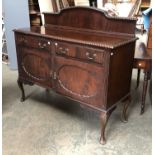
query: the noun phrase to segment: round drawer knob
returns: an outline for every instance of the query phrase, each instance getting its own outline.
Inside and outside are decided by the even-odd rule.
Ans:
[[[93,56],[96,57],[96,53],[94,53]]]
[[[140,63],[137,65],[141,66],[143,64]]]

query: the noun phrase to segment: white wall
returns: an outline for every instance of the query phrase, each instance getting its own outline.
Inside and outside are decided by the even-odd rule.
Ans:
[[[6,36],[7,46],[7,50],[9,58],[9,65],[10,69],[17,69],[17,65],[16,50],[15,45],[14,34],[12,30],[15,29],[25,27],[30,27],[29,15],[28,0],[2,0],[2,9],[4,16],[4,20],[6,32],[5,31]]]

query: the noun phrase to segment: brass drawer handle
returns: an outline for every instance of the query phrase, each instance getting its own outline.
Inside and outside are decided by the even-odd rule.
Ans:
[[[38,44],[39,48],[43,49],[44,48],[46,47],[46,43],[43,43],[43,44],[39,42]]]
[[[86,57],[90,60],[94,60],[96,57],[96,53],[92,54],[91,54],[88,52],[86,52]]]
[[[59,49],[59,53],[64,55],[67,54],[68,50],[69,49],[63,49],[61,46]]]
[[[26,41],[25,37],[21,37],[19,41],[23,43],[27,43],[27,39]]]

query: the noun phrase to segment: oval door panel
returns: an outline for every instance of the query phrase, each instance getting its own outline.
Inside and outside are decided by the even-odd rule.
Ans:
[[[49,74],[50,68],[49,69],[48,59],[46,59],[34,54],[29,54],[25,55],[22,61],[22,66],[24,70],[27,75],[34,79],[41,80],[47,80],[49,78]]]
[[[97,91],[97,79],[96,81],[95,76],[88,71],[76,66],[64,66],[60,68],[58,75],[58,80],[61,87],[68,92],[74,95],[81,97],[92,97],[96,95]]]

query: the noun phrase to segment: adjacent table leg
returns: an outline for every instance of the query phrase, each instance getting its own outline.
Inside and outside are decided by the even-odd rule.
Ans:
[[[140,79],[140,75],[141,69],[138,69],[137,78],[137,83],[136,88],[138,88]]]
[[[148,81],[150,78],[150,72],[146,71],[144,71],[144,76],[143,89],[142,96],[141,109],[141,113],[139,114],[143,114],[144,112],[145,106],[145,102],[147,89]]]

